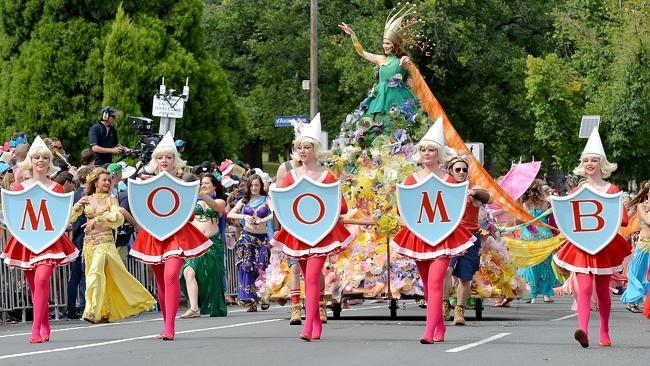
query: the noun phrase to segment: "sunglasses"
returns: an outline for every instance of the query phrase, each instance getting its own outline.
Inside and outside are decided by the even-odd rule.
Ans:
[[[62,145],[53,145],[50,147],[57,149],[61,149],[63,148]]]
[[[468,172],[468,168],[454,168],[454,172],[459,173],[461,172],[466,173]]]

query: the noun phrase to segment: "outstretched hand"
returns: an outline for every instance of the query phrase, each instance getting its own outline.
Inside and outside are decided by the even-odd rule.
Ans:
[[[401,67],[406,69],[406,68],[410,67],[411,63],[412,63],[409,57],[407,56],[402,56],[400,60],[400,65]]]
[[[345,23],[341,22],[339,25],[340,30],[341,29],[347,34],[353,37],[356,37],[356,33],[354,31],[351,26],[350,26]]]

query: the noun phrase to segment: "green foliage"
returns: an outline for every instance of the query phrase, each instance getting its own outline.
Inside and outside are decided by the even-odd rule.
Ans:
[[[190,143],[186,158],[195,161],[224,158],[233,154],[243,133],[243,116],[230,89],[227,78],[216,60],[204,53],[204,34],[201,27],[203,4],[201,0],[163,1],[150,2],[136,1],[117,1],[25,0],[21,1],[0,1],[0,127],[0,131],[6,139],[14,131],[25,130],[32,136],[37,134],[60,137],[75,161],[79,151],[87,146],[87,130],[96,121],[101,106],[111,104],[122,112],[118,125],[121,143],[133,146],[139,138],[125,122],[128,115],[149,115],[153,97],[163,75],[169,88],[182,89],[186,76],[190,78],[191,95],[183,119],[177,121],[176,135]]]

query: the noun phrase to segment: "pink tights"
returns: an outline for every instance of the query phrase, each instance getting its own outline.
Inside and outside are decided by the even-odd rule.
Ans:
[[[163,317],[164,325],[164,329],[161,336],[166,336],[173,339],[175,335],[175,318],[179,307],[180,297],[180,271],[185,259],[173,257],[168,259],[163,263],[153,265],[152,268],[158,287],[158,300]]]
[[[310,258],[300,260],[299,263],[304,277],[305,287],[305,299],[306,305],[305,309],[306,317],[302,335],[306,336],[313,339],[319,339],[322,332],[322,325],[319,313],[320,289],[320,282],[323,266],[327,256],[315,256]]]
[[[42,340],[48,340],[50,336],[49,309],[48,303],[50,290],[49,281],[55,267],[52,265],[39,265],[33,270],[26,270],[24,273],[29,285],[32,297],[33,309],[33,321],[31,337],[31,341],[39,342]]]
[[[426,325],[423,338],[430,340],[434,338],[444,338],[446,328],[443,317],[442,308],[444,280],[447,269],[449,265],[450,257],[440,257],[432,260],[428,260],[416,261],[417,267],[423,282],[425,299],[427,304],[426,321]]]
[[[609,289],[609,284],[611,275],[596,275],[592,274],[576,273],[578,284],[578,321],[579,327],[588,335],[588,325],[590,317],[590,303],[594,282],[596,295],[598,299],[598,307],[600,318],[600,331],[599,335],[601,344],[607,344],[611,343],[609,335],[609,320],[611,309],[611,299]]]

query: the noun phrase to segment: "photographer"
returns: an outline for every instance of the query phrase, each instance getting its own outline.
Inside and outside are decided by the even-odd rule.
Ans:
[[[88,133],[89,137],[89,143],[93,152],[96,154],[95,165],[100,166],[111,163],[113,154],[117,154],[125,152],[129,150],[118,143],[117,131],[113,125],[118,112],[112,106],[108,106],[103,108],[100,114],[101,120],[91,126]]]

